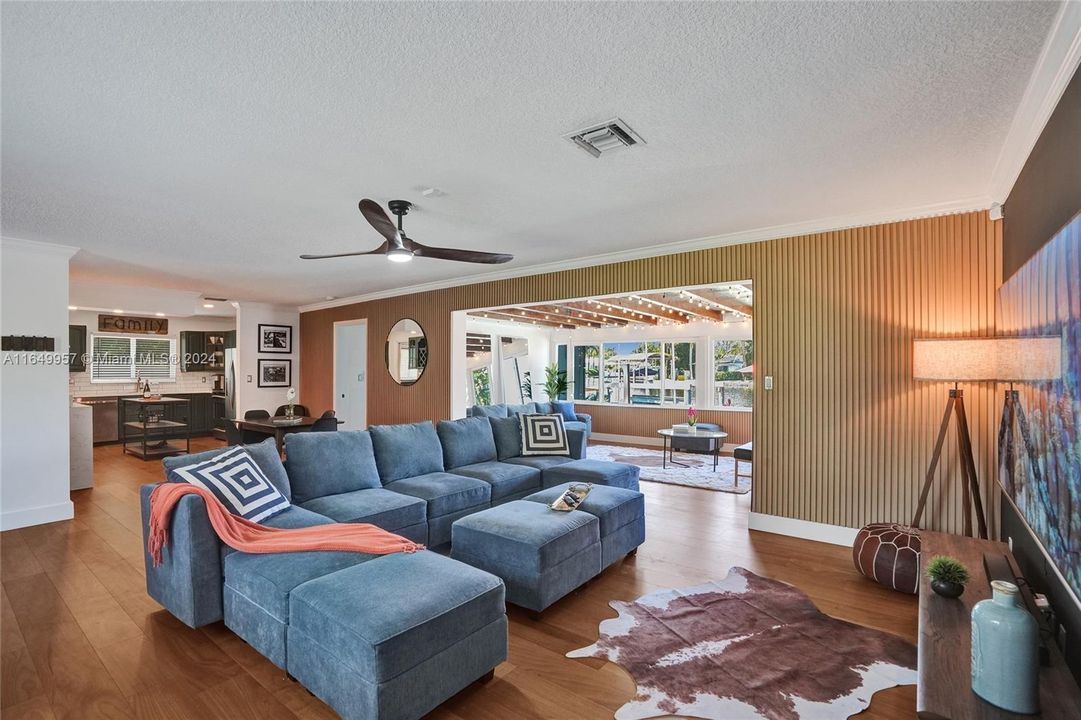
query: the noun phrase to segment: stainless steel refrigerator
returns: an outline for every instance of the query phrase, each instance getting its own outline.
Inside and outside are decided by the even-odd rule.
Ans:
[[[237,419],[237,350],[234,348],[226,348],[224,351],[224,377],[225,409],[226,417],[230,419]]]

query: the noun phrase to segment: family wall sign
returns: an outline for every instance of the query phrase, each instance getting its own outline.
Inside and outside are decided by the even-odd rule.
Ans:
[[[118,332],[140,334],[168,335],[168,318],[146,317],[98,314],[98,332]]]

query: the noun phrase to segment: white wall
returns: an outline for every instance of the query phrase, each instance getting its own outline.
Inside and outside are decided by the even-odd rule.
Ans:
[[[257,359],[288,359],[292,360],[291,377],[292,387],[299,389],[300,378],[299,371],[299,311],[295,308],[288,308],[258,303],[238,302],[236,306],[237,350],[237,413],[241,418],[247,410],[264,409],[272,413],[280,406],[286,403],[286,388],[258,388]],[[288,354],[274,353],[258,354],[258,324],[276,324],[293,326],[292,353]],[[330,408],[308,407],[317,415]],[[295,403],[306,404],[303,397],[298,396]]]
[[[68,367],[64,363],[30,365],[14,363],[53,356],[63,358],[68,348],[68,263],[76,248],[3,238],[0,242],[0,325],[2,334],[47,336],[55,338],[55,353],[4,353],[0,368],[0,531],[73,518],[74,510],[70,500]]]
[[[178,356],[181,351],[179,336],[182,331],[207,331],[226,332],[236,328],[236,320],[232,317],[193,316],[189,317],[167,317],[169,330],[168,337],[176,342],[176,352]],[[78,397],[107,396],[135,392],[135,383],[116,384],[110,383],[90,383],[90,367],[86,371],[68,374],[71,394]],[[178,366],[175,382],[156,381],[151,384],[156,391],[180,393],[193,393],[212,390],[214,372],[181,372]],[[87,353],[92,351],[91,337],[97,333],[99,311],[77,310],[69,312],[69,324],[87,326]],[[115,303],[117,307],[121,307],[121,303]]]

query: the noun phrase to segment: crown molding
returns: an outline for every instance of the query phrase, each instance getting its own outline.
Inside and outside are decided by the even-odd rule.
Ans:
[[[412,294],[527,276],[551,273],[595,265],[602,265],[740,244],[796,237],[810,234],[981,210],[989,208],[992,202],[989,196],[980,196],[901,209],[869,212],[766,227],[670,243],[589,256],[425,283],[301,305],[298,310],[303,313]]]
[[[4,236],[0,240],[0,248],[4,251],[14,250],[41,255],[59,256],[69,259],[78,252],[80,248],[66,245],[27,240]]]
[[[1081,2],[1067,2],[1062,3],[1010,127],[991,176],[989,195],[994,202],[1004,203],[1045,126],[1081,63]]]

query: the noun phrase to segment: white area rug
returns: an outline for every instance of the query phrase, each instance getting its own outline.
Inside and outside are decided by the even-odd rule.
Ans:
[[[751,477],[741,476],[736,483],[734,457],[720,456],[716,471],[713,470],[713,456],[676,452],[675,459],[690,466],[686,468],[670,464],[664,469],[661,449],[648,449],[597,444],[588,446],[587,456],[592,459],[620,462],[637,465],[641,471],[640,478],[644,480],[703,488],[735,494],[745,494],[751,491]],[[741,473],[750,472],[750,463],[741,463]]]

